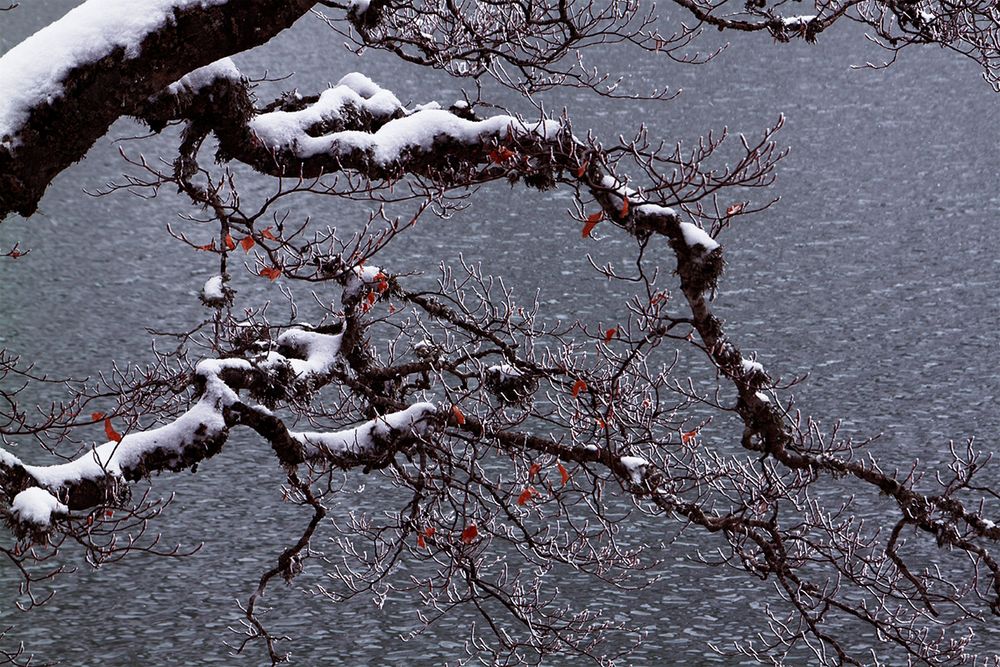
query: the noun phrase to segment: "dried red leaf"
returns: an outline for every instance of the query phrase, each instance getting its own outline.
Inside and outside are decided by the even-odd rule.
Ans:
[[[511,150],[505,147],[501,147],[497,149],[491,150],[488,154],[488,156],[492,162],[499,164],[507,161],[514,157],[515,153]]]
[[[203,251],[216,251],[215,239],[212,239],[211,243],[196,247],[196,250]]]
[[[435,527],[432,526],[428,526],[424,531],[424,535],[429,538],[430,537],[434,535],[436,531]]]
[[[104,427],[105,433],[109,440],[116,442],[120,442],[122,440],[122,436],[113,428],[112,423],[110,418],[104,418]]]
[[[729,217],[740,214],[744,208],[744,203],[737,203],[729,206],[726,210],[726,216]]]
[[[589,161],[585,161],[580,164],[576,172],[577,178],[582,178],[586,171],[589,165]]]
[[[231,234],[227,233],[224,239],[224,243],[227,250],[233,250],[236,248],[236,244],[233,239]]]
[[[522,506],[528,503],[533,496],[537,494],[537,491],[532,487],[526,487],[520,494],[517,501],[518,505]]]
[[[458,405],[453,405],[452,410],[453,416],[455,421],[459,426],[464,425],[466,420],[464,414]]]
[[[94,516],[95,515],[91,514],[87,516],[86,523],[87,526],[92,526],[94,522]]]
[[[582,379],[577,378],[572,386],[571,393],[574,398],[578,397],[578,396],[582,391],[586,391],[587,387],[586,382]]]
[[[375,292],[369,291],[366,297],[367,302],[369,306],[374,304],[376,300],[376,296]]]
[[[474,523],[469,525],[462,531],[461,536],[461,541],[466,544],[471,544],[475,539],[478,535],[478,528]]]
[[[424,548],[427,546],[426,545],[423,534],[418,534],[417,537],[417,544],[419,548]]]
[[[105,413],[99,411],[91,412],[91,419],[95,422],[101,421],[106,417]]]
[[[593,230],[603,217],[603,212],[599,212],[589,215],[582,230],[582,238],[588,238]]]
[[[570,477],[569,473],[565,467],[561,463],[557,463],[557,467],[560,474],[561,479],[563,486],[569,481]]]
[[[281,276],[281,269],[278,267],[265,267],[260,270],[259,275],[266,277],[273,281]]]
[[[270,240],[278,240],[271,231],[271,227],[268,227],[260,232],[261,237]]]
[[[681,440],[683,444],[687,444],[698,437],[699,432],[698,428],[690,431],[682,433]]]
[[[538,462],[531,464],[529,468],[529,480],[539,473],[542,467]]]
[[[620,216],[624,218],[628,215],[630,208],[630,203],[628,197],[624,197],[622,206],[620,212]]]
[[[110,509],[107,509],[104,514],[105,514],[105,517],[109,519],[114,517],[114,511]]]
[[[255,245],[255,241],[252,236],[248,235],[240,241],[240,245],[247,254]]]
[[[615,328],[610,328],[606,330],[604,337],[604,344],[610,343],[611,340],[615,338],[618,333],[617,327],[613,327]]]

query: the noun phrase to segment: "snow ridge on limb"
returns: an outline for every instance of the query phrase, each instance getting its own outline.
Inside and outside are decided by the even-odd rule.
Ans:
[[[282,465],[293,466],[309,461],[347,467],[377,464],[400,438],[425,432],[436,410],[432,404],[420,403],[377,417],[357,427],[334,433],[292,433],[267,408],[242,401],[238,391],[249,388],[251,396],[272,369],[284,363],[295,372],[291,385],[326,383],[337,364],[342,334],[325,334],[293,327],[278,337],[278,346],[290,356],[270,352],[261,364],[237,358],[203,360],[197,365],[192,378],[197,398],[192,406],[173,421],[161,427],[124,434],[120,441],[110,440],[65,463],[44,466],[27,465],[6,451],[0,450],[0,502],[8,506],[7,519],[15,532],[40,534],[52,529],[53,520],[74,510],[85,509],[117,498],[116,480],[134,481],[162,471],[179,471],[195,465],[221,451],[232,427],[239,425],[255,429],[270,442]]]
[[[33,213],[49,182],[61,171],[81,158],[121,115],[138,112],[148,98],[195,69],[263,43],[286,28],[311,8],[314,0],[155,0],[139,3],[123,0],[90,0],[0,58],[0,86],[5,98],[0,104],[0,220],[12,211],[27,216]]]

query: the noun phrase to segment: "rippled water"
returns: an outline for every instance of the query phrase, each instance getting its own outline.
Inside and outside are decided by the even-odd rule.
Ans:
[[[884,433],[876,449],[890,460],[939,462],[949,439],[975,435],[991,449],[1000,425],[993,407],[998,394],[996,285],[1000,276],[994,230],[997,206],[996,96],[979,80],[975,66],[935,50],[908,53],[890,72],[852,71],[850,65],[880,58],[851,30],[836,30],[814,46],[773,44],[764,37],[741,39],[712,66],[684,68],[651,61],[622,61],[630,84],[681,87],[685,93],[671,104],[615,103],[571,91],[551,97],[550,105],[569,107],[577,126],[611,137],[646,122],[652,136],[691,140],[710,127],[755,133],[783,112],[788,120],[779,140],[792,148],[773,191],[783,200],[766,214],[741,222],[723,238],[730,263],[717,306],[738,341],[780,375],[810,374],[797,391],[801,408],[827,422],[843,418],[846,429],[860,436]],[[206,546],[189,560],[135,559],[117,566],[64,578],[51,605],[26,616],[0,606],[0,625],[12,624],[33,651],[72,664],[231,664],[223,642],[254,579],[305,519],[278,501],[281,472],[253,441],[235,439],[199,473],[155,480],[159,493],[177,492],[177,500],[159,526],[166,540]],[[202,315],[195,294],[214,267],[208,258],[195,257],[163,232],[182,207],[167,194],[155,204],[124,195],[94,199],[81,194],[117,177],[123,170],[113,142],[104,139],[83,162],[60,176],[31,221],[12,220],[0,227],[0,245],[20,240],[33,254],[0,264],[0,343],[56,375],[81,376],[150,357],[145,327],[181,328]],[[484,187],[470,213],[449,222],[425,221],[389,256],[399,269],[465,256],[512,280],[526,297],[542,285],[541,299],[553,316],[601,319],[614,315],[605,285],[587,272],[586,252],[620,263],[632,247],[612,234],[598,245],[581,245],[577,227],[566,222],[567,195]],[[746,636],[764,599],[745,577],[695,566],[680,548],[667,552],[666,580],[637,597],[567,585],[567,595],[647,627],[651,635],[634,664],[726,662],[706,650],[706,641]],[[406,645],[395,637],[414,624],[407,600],[391,600],[382,611],[362,602],[335,606],[275,587],[270,597],[277,629],[293,635],[300,664],[439,664],[461,654],[458,620]],[[377,54],[351,56],[316,20],[306,19],[265,48],[238,59],[246,73],[296,74],[281,86],[311,92],[355,69],[394,89],[402,100],[447,102],[459,96],[461,82],[409,68]],[[0,52],[74,3],[35,1],[0,19]],[[341,507],[377,508],[376,481],[357,475]],[[350,228],[354,219],[333,201],[307,200],[302,207],[320,220]],[[132,152],[169,156],[170,138],[123,143]],[[273,297],[259,281],[238,286],[247,301]],[[9,600],[17,578],[4,569],[0,577]],[[138,130],[121,122],[110,138],[134,135]],[[258,664],[261,655],[253,653],[241,662]],[[316,582],[309,571],[297,586]]]

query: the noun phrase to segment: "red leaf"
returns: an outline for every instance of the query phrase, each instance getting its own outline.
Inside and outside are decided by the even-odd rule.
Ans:
[[[215,239],[212,239],[211,243],[196,247],[196,250],[203,251],[216,251]]]
[[[391,304],[388,307],[388,311],[390,315],[395,313],[396,311],[395,305]]]
[[[474,523],[469,525],[462,531],[461,536],[461,541],[466,544],[470,544],[474,541],[478,534],[477,526]]]
[[[624,197],[622,206],[620,212],[620,216],[624,218],[628,215],[629,211],[630,205],[628,197]]]
[[[517,501],[518,505],[522,506],[529,502],[530,500],[537,492],[533,487],[526,487],[520,494]]]
[[[423,534],[418,534],[417,537],[417,544],[419,548],[424,548],[427,546],[426,545]]]
[[[542,467],[540,463],[531,463],[529,470],[529,480],[539,473]]]
[[[369,291],[366,298],[367,302],[369,305],[373,305],[375,303],[376,299],[376,295],[373,291]]]
[[[583,161],[576,171],[577,178],[582,178],[586,171],[589,165],[589,161]]]
[[[515,153],[511,150],[505,147],[501,147],[497,149],[491,150],[488,154],[488,156],[492,162],[499,164],[508,160],[515,156]]]
[[[96,411],[90,414],[91,418],[94,422],[102,421],[105,417],[105,413],[98,411]]]
[[[452,406],[452,411],[455,421],[459,426],[464,425],[466,420],[464,414],[457,404]]]
[[[273,281],[281,276],[281,269],[277,267],[265,267],[260,270],[259,275],[266,277]]]
[[[230,251],[235,249],[236,245],[231,235],[232,234],[227,233],[224,239],[225,247]]]
[[[562,483],[564,485],[569,481],[570,477],[569,473],[565,467],[561,463],[557,463],[557,467],[561,477]]]
[[[271,231],[271,227],[267,227],[259,233],[263,238],[271,240],[278,240]]]
[[[87,526],[92,526],[94,522],[94,516],[95,515],[91,514],[87,516],[86,523]]]
[[[617,327],[613,328],[610,328],[606,330],[604,337],[604,344],[610,343],[611,340],[615,338],[618,333]]]
[[[690,431],[682,433],[681,438],[682,444],[687,444],[698,437],[699,432],[698,428]]]
[[[572,386],[571,393],[574,398],[578,397],[581,391],[586,391],[587,385],[585,381],[581,379],[577,379]]]
[[[589,215],[582,230],[582,238],[588,238],[593,230],[603,217],[603,212],[599,212]]]
[[[436,531],[435,527],[432,526],[428,526],[424,531],[424,535],[429,538],[430,537],[434,535]]]
[[[729,217],[740,214],[744,208],[744,203],[737,203],[729,206],[726,211],[726,216]]]
[[[104,427],[106,435],[111,441],[118,442],[122,441],[122,437],[113,427],[110,418],[104,418]]]
[[[114,514],[114,511],[108,508],[105,512],[105,517],[111,519],[109,518],[113,518]]]
[[[254,239],[248,235],[241,240],[240,245],[247,254],[254,247],[255,243]]]

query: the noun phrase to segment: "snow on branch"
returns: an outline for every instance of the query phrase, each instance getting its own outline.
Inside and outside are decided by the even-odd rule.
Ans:
[[[266,383],[266,376],[278,367],[291,368],[294,376],[286,379],[289,385],[302,384],[311,387],[328,382],[332,371],[338,364],[342,334],[326,334],[294,327],[277,338],[278,351],[269,352],[260,363],[238,358],[203,360],[196,365],[192,380],[197,397],[190,409],[162,427],[129,433],[99,445],[68,462],[51,465],[27,465],[5,450],[0,450],[0,501],[9,505],[8,519],[16,531],[42,531],[50,529],[53,518],[116,498],[115,480],[134,481],[160,471],[181,471],[217,454],[225,443],[232,427],[239,425],[250,427],[270,441],[282,465],[295,465],[308,461],[345,467],[374,464],[385,457],[400,439],[426,431],[436,410],[432,404],[423,402],[380,416],[354,428],[332,433],[292,433],[265,407],[245,403],[238,394],[241,389],[253,390]],[[292,394],[294,387],[283,387],[279,391]]]
[[[195,69],[270,40],[311,8],[313,0],[147,0],[139,4],[130,0],[89,0],[0,57],[0,202],[0,220],[11,212],[30,215],[53,177],[83,156],[120,116],[138,111],[148,98]],[[198,85],[196,77],[180,85]],[[212,73],[214,79],[219,73],[218,67]]]

